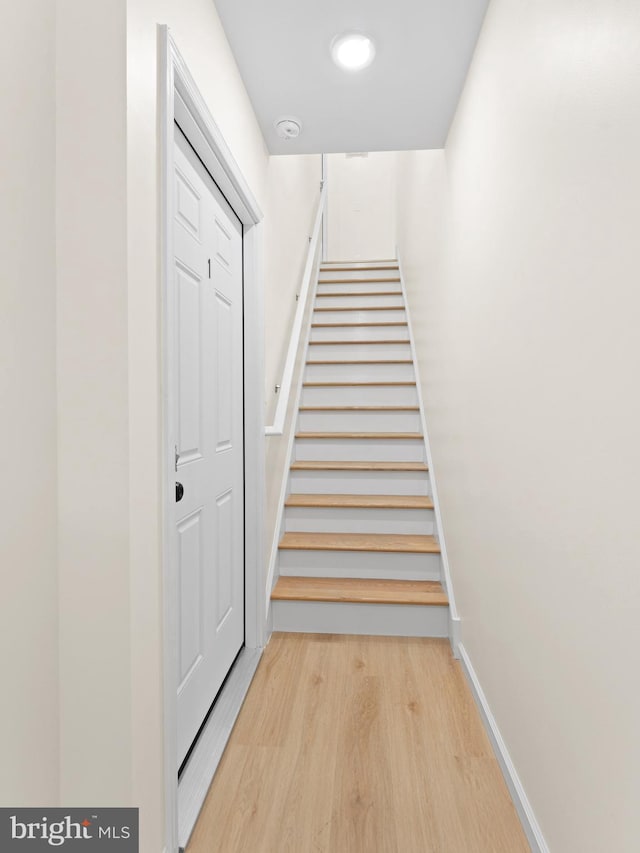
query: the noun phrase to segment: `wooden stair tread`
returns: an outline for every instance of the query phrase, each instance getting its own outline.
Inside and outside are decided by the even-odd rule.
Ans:
[[[346,298],[361,297],[384,296],[402,296],[401,291],[390,291],[356,292],[341,291],[334,293],[316,293],[316,298]],[[319,282],[319,284],[325,284],[331,282]]]
[[[413,364],[412,359],[370,360],[337,360],[307,360],[306,364],[317,365],[362,365],[371,364],[375,365],[386,364]]]
[[[379,344],[390,345],[409,345],[410,341],[407,339],[383,339],[379,340],[373,339],[369,339],[365,340],[337,340],[317,341],[309,340],[309,346],[334,346],[367,345],[375,345]]]
[[[279,543],[279,549],[288,550],[358,551],[385,553],[416,553],[429,554],[440,553],[440,548],[435,538],[429,535],[383,534],[299,532],[286,532]]]
[[[363,311],[405,311],[405,306],[367,306],[365,307],[317,307],[313,310],[316,312],[334,312]]]
[[[360,387],[365,386],[370,387],[385,386],[383,387],[404,386],[416,386],[416,381],[362,381],[360,382],[304,382],[302,387]]]
[[[335,279],[318,279],[318,284],[340,284],[363,283],[400,283],[400,277],[386,278],[377,278],[367,277],[365,278]],[[360,270],[354,270],[355,273]]]
[[[428,472],[428,467],[424,462],[406,461],[368,461],[346,460],[333,461],[319,460],[299,460],[292,463],[291,470],[314,470],[337,471],[385,471],[408,472]]]
[[[298,439],[354,439],[359,440],[372,439],[397,440],[395,439],[416,440],[421,440],[423,437],[421,433],[415,432],[360,432],[340,431],[336,432],[318,431],[305,431],[301,432],[297,432],[295,437]]]
[[[357,327],[387,327],[406,326],[409,324],[405,321],[389,321],[377,322],[343,322],[321,323],[312,323],[310,328],[334,328]]]
[[[430,510],[434,508],[432,500],[429,496],[417,495],[374,495],[368,494],[362,495],[354,494],[310,494],[292,493],[286,500],[285,505],[289,507],[332,508],[397,509],[419,509]]]
[[[375,271],[388,271],[392,272],[400,269],[395,261],[374,261],[372,262],[363,262],[363,266],[348,266],[349,262],[332,262],[336,265],[331,265],[331,262],[324,262],[320,267],[320,273],[327,272]]]
[[[398,258],[395,257],[391,259],[374,259],[370,258],[366,259],[334,259],[321,261],[321,266],[329,266],[337,264],[352,265],[356,265],[360,264],[363,265],[379,263],[392,264],[398,265]]]
[[[305,405],[300,407],[299,411],[319,411],[323,412],[336,411],[345,411],[349,412],[370,411],[394,412],[405,411],[419,411],[419,407],[415,405],[337,405],[333,406],[329,405],[319,405],[315,406]]]
[[[272,600],[293,601],[345,602],[360,603],[447,606],[448,602],[446,594],[438,581],[408,581],[369,579],[337,578],[305,578],[280,576],[271,595]]]

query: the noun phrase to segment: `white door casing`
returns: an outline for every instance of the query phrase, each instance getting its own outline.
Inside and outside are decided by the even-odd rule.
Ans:
[[[178,628],[178,764],[183,760],[244,641],[244,551],[242,226],[180,130],[176,125],[174,160],[174,325],[172,339],[174,365],[174,417],[176,452],[176,481],[183,485],[184,495],[175,505],[174,557],[178,582],[177,620]]]

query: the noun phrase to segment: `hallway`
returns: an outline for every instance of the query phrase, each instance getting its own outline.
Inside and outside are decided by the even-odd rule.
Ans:
[[[275,633],[265,652],[190,841],[186,853],[272,853],[322,851],[336,853],[516,853],[529,849],[458,662],[453,661],[448,640]]]
[[[142,853],[192,852],[517,851],[527,843],[535,853],[638,853],[640,679],[640,541],[638,537],[640,313],[640,3],[636,0],[403,0],[399,3],[283,0],[27,0],[7,6],[3,75],[7,94],[0,202],[4,271],[0,297],[5,505],[0,564],[4,568],[0,804],[7,809],[136,808]],[[231,572],[208,572],[207,553],[227,568],[228,540],[205,524],[199,496],[186,479],[205,447],[244,461],[244,535],[232,539],[244,552],[244,650],[227,697],[209,717],[212,748],[179,777],[177,691],[203,658],[206,625],[227,619]],[[176,389],[213,389],[198,350],[224,343],[230,324],[200,336],[200,301],[215,299],[219,318],[230,306],[209,265],[229,261],[221,222],[194,271],[175,254],[174,213],[195,249],[201,226],[197,190],[173,172],[176,120],[242,225],[242,353],[242,384],[216,357],[215,380],[237,406],[189,407],[189,433],[176,430]],[[381,625],[327,624],[349,608],[378,608],[353,580],[386,581],[388,567],[408,582],[442,584],[435,607],[442,639],[370,639]],[[348,260],[398,266],[394,282],[323,281],[311,345],[298,332],[312,314],[312,280]],[[195,835],[193,828],[234,719],[237,724]],[[344,66],[345,35],[367,49],[366,64]],[[216,487],[217,532],[227,532],[228,486]],[[178,364],[171,315],[184,319],[185,358]],[[189,643],[179,643],[175,629],[183,606]],[[242,411],[244,424],[232,431],[221,414]],[[343,361],[375,363],[358,377]],[[397,610],[400,634],[415,630]],[[355,432],[406,434],[361,439]],[[401,321],[400,288],[411,326]]]

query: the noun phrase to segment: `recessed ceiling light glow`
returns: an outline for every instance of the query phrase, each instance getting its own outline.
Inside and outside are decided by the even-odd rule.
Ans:
[[[334,61],[339,67],[351,71],[361,70],[371,64],[375,56],[375,46],[373,41],[365,35],[354,33],[349,33],[335,38],[331,44],[331,54]]]

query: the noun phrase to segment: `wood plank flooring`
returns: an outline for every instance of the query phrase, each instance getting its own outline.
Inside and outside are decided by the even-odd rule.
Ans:
[[[458,663],[452,659],[447,640],[327,635],[274,634],[261,662],[190,841],[186,853],[526,853],[528,846]]]

